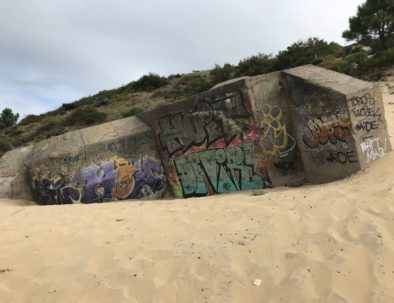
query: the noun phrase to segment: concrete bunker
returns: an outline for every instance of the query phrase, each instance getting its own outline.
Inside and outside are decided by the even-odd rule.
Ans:
[[[40,142],[17,157],[22,176],[30,184],[19,189],[19,193],[32,197],[39,204],[85,203],[147,198],[160,199],[165,195],[183,198],[281,186],[298,186],[304,183],[322,183],[344,178],[362,169],[391,150],[380,89],[374,84],[311,65],[253,77],[245,77],[223,83],[208,91],[140,115],[72,132]],[[9,188],[16,185],[11,180],[6,183],[0,174],[0,184]],[[16,192],[1,188],[11,198],[16,197]],[[13,151],[3,157],[0,163],[4,164]]]

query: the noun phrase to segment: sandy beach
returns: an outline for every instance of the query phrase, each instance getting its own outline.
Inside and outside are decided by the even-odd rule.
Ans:
[[[130,302],[377,302],[394,302],[394,152],[371,164],[369,169],[344,180],[328,184],[295,188],[278,188],[255,193],[247,192],[184,200],[143,201],[87,205],[37,206],[27,201],[0,200],[0,303],[77,302],[113,303]],[[390,94],[389,88],[382,84],[384,91],[384,103],[391,141],[394,147],[394,94]]]

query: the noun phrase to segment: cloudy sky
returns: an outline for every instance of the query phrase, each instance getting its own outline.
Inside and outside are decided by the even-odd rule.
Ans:
[[[228,63],[237,64],[242,58],[259,53],[276,53],[297,40],[315,36],[344,44],[341,34],[347,27],[349,17],[355,14],[361,0],[175,0],[0,0],[0,110],[8,106],[23,116],[29,114],[38,114],[54,109],[63,103],[74,101],[82,97],[94,94],[101,90],[114,88],[130,82],[150,72],[166,75],[213,68],[214,64]]]

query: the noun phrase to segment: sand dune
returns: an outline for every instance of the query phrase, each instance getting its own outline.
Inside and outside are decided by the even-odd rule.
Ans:
[[[0,201],[0,302],[96,302],[361,302],[394,302],[394,153],[390,153],[375,163],[367,170],[342,181],[318,186],[307,186],[294,189],[281,188],[265,191],[262,196],[248,192],[185,200],[130,202],[89,205],[33,206],[27,201]],[[385,108],[391,139],[394,134],[394,94],[389,94],[385,86]]]

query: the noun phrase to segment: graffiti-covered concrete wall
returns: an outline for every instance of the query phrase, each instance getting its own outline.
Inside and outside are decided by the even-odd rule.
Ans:
[[[241,79],[232,83],[206,92],[183,101],[175,103],[141,115],[141,119],[150,125],[155,135],[158,149],[162,157],[168,180],[173,192],[176,197],[186,197],[201,196],[250,189],[256,189],[270,187],[271,183],[267,173],[263,151],[259,142],[260,137],[250,93],[245,81]]]
[[[273,186],[281,186],[283,185],[294,186],[302,184],[305,180],[305,176],[299,150],[296,143],[296,131],[292,121],[292,114],[290,106],[290,100],[287,94],[282,72],[278,72],[250,78],[248,83],[255,106],[254,114],[258,125],[260,139],[259,142],[261,146],[269,177]]]
[[[380,89],[376,85],[338,73],[313,66],[304,66],[285,71],[284,74],[287,91],[290,98],[293,115],[293,122],[296,127],[298,149],[301,155],[308,182],[319,183],[341,179],[365,167],[374,160],[381,157],[390,150],[389,142]]]
[[[369,163],[378,159],[385,155],[391,148],[387,128],[387,124],[385,119],[384,110],[380,88],[375,86],[367,90],[361,90],[356,93],[351,94],[347,96],[347,100],[351,122],[352,122],[352,132],[356,145],[361,167],[361,169],[365,169]]]
[[[0,196],[16,197],[19,191],[21,195],[30,195],[40,204],[86,203],[148,198],[159,199],[165,195],[183,198],[281,186],[299,186],[306,182],[321,183],[341,179],[367,167],[371,163],[391,150],[380,90],[376,85],[318,67],[307,65],[284,71],[253,77],[244,77],[223,83],[203,93],[140,115],[69,133],[43,141],[23,151],[11,151],[0,160]],[[16,167],[21,173],[17,174],[7,166],[8,159],[15,159]],[[26,186],[17,187],[15,180]]]
[[[164,195],[166,188],[166,183],[163,168],[154,144],[154,139],[150,130],[138,117],[132,117],[81,130],[68,133],[36,144],[32,151],[29,163],[31,184],[35,201],[41,204],[62,204],[102,202],[129,199],[140,199],[144,198],[157,199]]]

